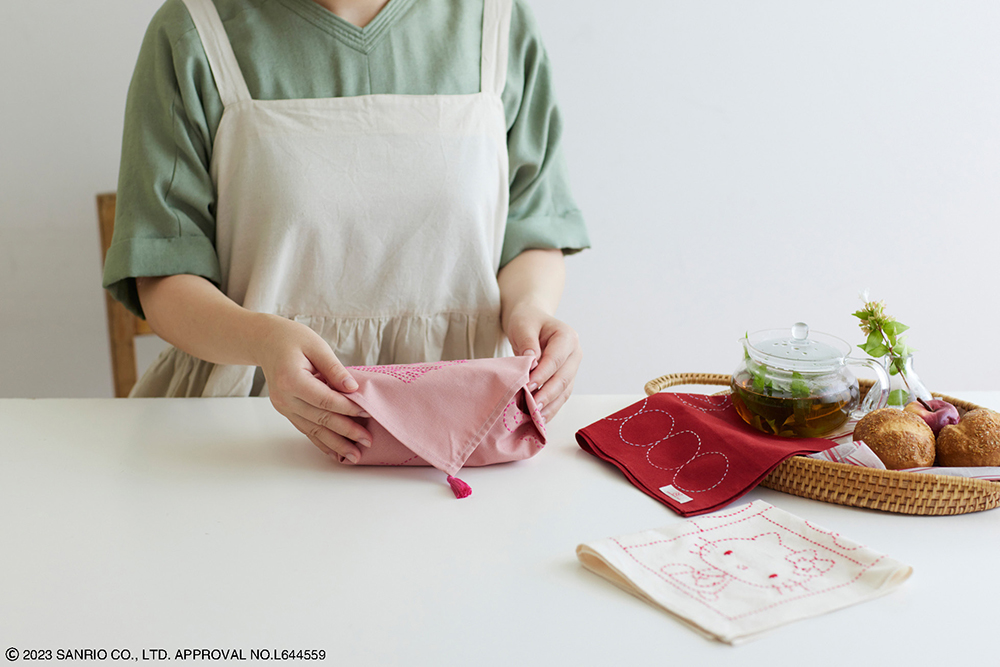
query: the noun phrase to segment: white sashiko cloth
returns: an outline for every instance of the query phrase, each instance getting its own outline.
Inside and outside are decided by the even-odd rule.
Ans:
[[[854,441],[841,444],[827,450],[806,456],[810,458],[884,470],[885,466],[875,453],[862,441]]]
[[[585,567],[640,598],[663,609],[705,636],[734,645],[789,622],[819,615],[877,597],[894,590],[911,575],[912,568],[759,500],[736,509],[692,519],[660,529],[578,545],[577,556]]]

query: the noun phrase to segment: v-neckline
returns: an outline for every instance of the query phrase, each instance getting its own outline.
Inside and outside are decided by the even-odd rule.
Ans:
[[[390,0],[364,27],[360,27],[337,15],[312,0],[279,0],[282,4],[319,28],[329,33],[350,47],[365,54],[370,53],[381,40],[398,18],[402,16],[415,0]]]

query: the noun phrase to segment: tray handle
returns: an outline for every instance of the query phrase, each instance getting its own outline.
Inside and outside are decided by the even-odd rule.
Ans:
[[[693,384],[729,386],[731,382],[731,376],[726,374],[700,373],[673,373],[658,377],[646,383],[644,392],[649,396],[670,387],[681,385],[689,385]]]

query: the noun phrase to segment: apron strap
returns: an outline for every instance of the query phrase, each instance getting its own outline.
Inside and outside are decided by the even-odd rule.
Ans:
[[[500,95],[505,87],[508,63],[509,34],[512,0],[485,0],[484,8],[481,55],[481,92]]]
[[[199,34],[217,87],[224,106],[226,107],[237,102],[251,100],[247,86],[218,12],[212,0],[183,0]]]

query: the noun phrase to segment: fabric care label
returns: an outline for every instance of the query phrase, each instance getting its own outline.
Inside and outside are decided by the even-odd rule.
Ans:
[[[680,491],[670,484],[659,489],[662,493],[678,503],[686,503],[694,499]]]

